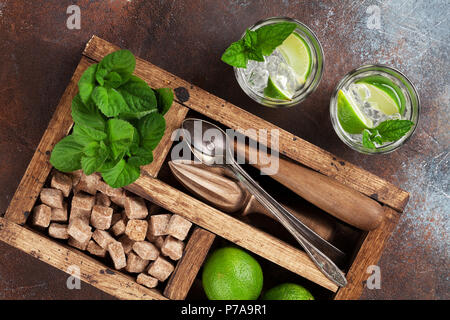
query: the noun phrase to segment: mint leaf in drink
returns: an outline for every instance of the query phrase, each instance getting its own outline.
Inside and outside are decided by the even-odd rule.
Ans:
[[[93,64],[86,69],[80,78],[80,79],[78,83],[79,93],[81,100],[85,103],[87,103],[92,92],[93,91],[96,84],[95,76],[97,69],[98,64]]]
[[[247,29],[244,38],[231,44],[224,53],[221,58],[224,62],[232,66],[240,68],[246,68],[248,60],[253,60],[261,62],[264,61],[264,56],[269,56],[278,46],[282,44],[285,39],[294,31],[296,27],[295,23],[283,22],[264,26],[253,31]]]
[[[78,143],[77,139],[73,135],[69,135],[64,138],[58,142],[55,146],[53,150],[50,158],[50,162],[54,167],[60,171],[65,172],[70,172],[75,171],[81,169],[81,157],[83,156],[83,152],[84,146]]]
[[[119,188],[127,185],[133,182],[138,179],[140,174],[140,170],[138,166],[134,166],[126,162],[126,160],[122,159],[116,163],[113,167],[106,169],[101,172],[102,177],[107,184],[114,188]]]
[[[396,141],[403,137],[407,133],[408,133],[411,128],[414,124],[414,122],[407,120],[402,120],[396,119],[398,120],[387,120],[380,123],[374,130],[377,130],[383,142],[391,142]]]
[[[370,149],[376,149],[376,147],[371,138],[371,134],[368,130],[364,130],[362,138],[363,146],[364,146]]]
[[[286,38],[294,31],[296,27],[296,23],[286,22],[263,26],[263,27],[256,29],[257,37],[257,46],[261,51],[263,55],[268,56],[280,45],[281,45]]]
[[[221,58],[222,61],[232,66],[240,68],[247,68],[248,56],[247,50],[244,46],[243,41],[239,40],[239,41],[232,43],[226,50],[223,54]]]

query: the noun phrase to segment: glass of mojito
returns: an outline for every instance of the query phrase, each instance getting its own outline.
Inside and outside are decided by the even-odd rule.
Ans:
[[[375,154],[392,152],[401,146],[414,132],[418,122],[420,106],[419,96],[416,89],[406,76],[394,68],[382,65],[364,65],[350,72],[339,82],[333,93],[330,103],[330,115],[333,126],[340,139],[351,148],[359,152],[369,154]]]
[[[247,95],[260,104],[271,107],[286,107],[298,104],[316,89],[321,79],[323,70],[323,51],[320,43],[312,30],[297,20],[283,17],[274,17],[259,22],[247,29],[239,41],[235,42],[227,49],[222,57],[223,61],[233,66],[236,78],[240,86]]]

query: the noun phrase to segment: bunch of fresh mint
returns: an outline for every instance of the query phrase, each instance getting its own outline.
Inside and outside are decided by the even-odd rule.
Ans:
[[[129,50],[120,50],[106,56],[98,64],[94,64],[87,68],[78,82],[79,92],[72,101],[72,117],[75,123],[72,134],[68,135],[56,144],[51,155],[50,162],[57,169],[64,172],[70,172],[82,169],[87,176],[95,172],[100,172],[104,181],[114,188],[125,186],[135,181],[140,176],[140,166],[153,162],[153,152],[164,134],[166,124],[163,116],[169,109],[173,101],[173,93],[171,89],[164,88],[153,90],[144,80],[132,75],[136,63],[135,58]]]
[[[232,66],[240,68],[246,68],[248,60],[253,60],[263,62],[264,60],[264,56],[269,56],[278,46],[282,44],[287,37],[295,30],[297,24],[288,22],[278,23],[264,26],[252,31],[247,29],[244,37],[238,41],[231,44],[222,55],[221,60]]]
[[[394,142],[398,140],[408,133],[411,128],[415,123],[409,120],[403,120],[397,119],[395,120],[387,120],[382,122],[376,127],[372,129],[367,129],[363,131],[362,141],[364,146],[370,149],[376,149],[375,143],[381,145],[386,142]]]

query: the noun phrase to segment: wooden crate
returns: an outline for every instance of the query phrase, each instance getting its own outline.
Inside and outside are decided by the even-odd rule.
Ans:
[[[366,272],[368,266],[376,264],[409,198],[409,194],[388,182],[323,150],[318,147],[199,88],[137,57],[135,74],[144,79],[152,87],[170,87],[174,89],[176,98],[171,109],[166,115],[167,129],[163,139],[156,149],[154,162],[142,169],[140,178],[125,189],[191,221],[196,227],[189,240],[183,257],[178,263],[163,292],[146,288],[136,283],[130,276],[111,270],[103,264],[73,248],[61,244],[27,227],[25,223],[50,172],[49,156],[54,145],[70,131],[73,124],[70,111],[72,98],[77,94],[77,83],[82,73],[90,64],[100,61],[103,57],[120,48],[94,35],[87,44],[80,62],[57,107],[55,112],[3,218],[0,218],[0,240],[5,242],[65,272],[70,264],[83,265],[80,279],[110,294],[123,299],[184,299],[200,269],[216,235],[228,240],[330,291],[334,299],[358,299],[368,276]],[[231,128],[239,131],[255,139],[250,128],[279,129],[279,151],[285,156],[346,185],[376,200],[383,205],[386,215],[385,219],[376,230],[363,234],[361,242],[355,245],[355,255],[346,275],[349,283],[345,288],[339,288],[321,273],[304,252],[248,224],[209,206],[159,179],[158,174],[171,148],[171,135],[174,129],[178,128],[190,109]]]

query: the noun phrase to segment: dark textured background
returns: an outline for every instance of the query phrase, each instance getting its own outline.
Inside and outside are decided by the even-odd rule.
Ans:
[[[289,1],[187,0],[183,1],[107,0],[76,1],[50,0],[40,1],[0,0],[0,214],[4,212],[64,90],[78,62],[85,43],[94,34],[132,51],[137,55],[257,115],[398,185],[411,193],[411,199],[381,259],[382,285],[381,290],[365,290],[363,299],[449,299],[449,168],[449,31],[450,1],[372,1]],[[325,54],[325,71],[320,86],[303,104],[287,110],[275,110],[259,106],[248,98],[237,85],[231,68],[220,61],[220,55],[231,42],[237,40],[245,28],[260,19],[271,16],[288,16],[296,18],[308,25],[315,31],[323,46]],[[342,76],[352,69],[366,63],[385,63],[403,70],[417,86],[422,103],[420,124],[413,138],[399,150],[388,155],[370,156],[359,154],[345,146],[334,133],[329,119],[328,104],[332,90]],[[66,290],[66,274],[0,242],[0,299],[99,299],[110,297],[83,282],[81,290]],[[81,30],[67,30],[66,25],[66,9],[72,3],[81,7]],[[381,30],[367,29],[367,8],[377,4],[381,15]]]

